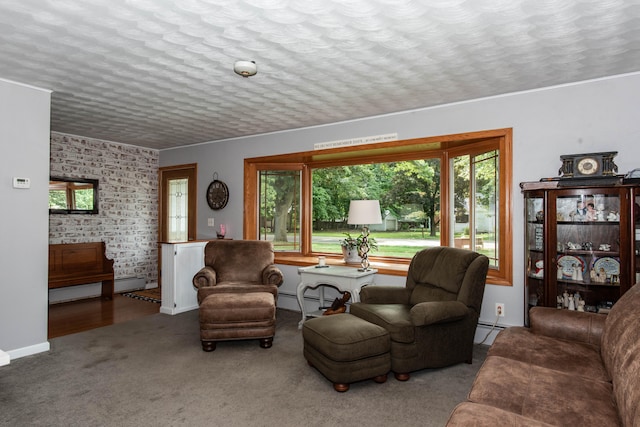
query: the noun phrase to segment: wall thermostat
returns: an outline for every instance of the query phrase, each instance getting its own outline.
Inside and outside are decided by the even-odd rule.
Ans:
[[[30,188],[30,178],[13,177],[13,188],[20,189],[26,189]]]

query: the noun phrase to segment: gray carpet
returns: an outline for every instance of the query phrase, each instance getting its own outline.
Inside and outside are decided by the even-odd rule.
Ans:
[[[212,354],[200,350],[197,310],[173,316],[159,314],[78,334],[52,339],[50,352],[13,360],[10,365],[0,368],[0,425],[7,426],[336,426],[340,425],[401,426],[443,426],[455,405],[465,399],[474,377],[486,354],[487,346],[476,346],[473,365],[462,364],[447,368],[415,372],[408,382],[397,382],[391,374],[383,385],[367,380],[353,384],[348,392],[339,394],[319,372],[308,366],[302,355],[302,338],[297,326],[299,313],[279,309],[276,335],[272,349],[261,349],[256,341],[236,341],[220,343]]]

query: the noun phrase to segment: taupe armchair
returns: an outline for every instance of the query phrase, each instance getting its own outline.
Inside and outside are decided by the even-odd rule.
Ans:
[[[274,254],[272,244],[266,241],[234,240],[214,240],[206,244],[204,256],[205,266],[193,277],[193,284],[197,289],[197,297],[199,305],[200,334],[203,350],[214,351],[217,341],[253,339],[259,339],[263,348],[271,347],[275,331],[276,309],[278,290],[283,281],[283,274],[274,264]]]
[[[391,340],[391,368],[398,380],[409,380],[410,372],[426,368],[438,368],[462,362],[472,363],[473,342],[483,297],[488,266],[488,257],[469,250],[446,247],[435,247],[422,250],[413,257],[409,268],[405,287],[372,285],[363,288],[360,293],[361,302],[351,304],[351,314],[383,327],[389,332]]]

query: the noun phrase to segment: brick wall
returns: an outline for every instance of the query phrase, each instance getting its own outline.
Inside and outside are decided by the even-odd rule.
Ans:
[[[156,150],[53,132],[51,136],[50,176],[99,179],[99,213],[95,215],[73,214],[69,215],[53,214],[49,216],[49,242],[53,244],[104,241],[108,257],[114,259],[115,278],[134,277],[144,277],[146,282],[157,282],[158,190],[158,176],[159,152]]]

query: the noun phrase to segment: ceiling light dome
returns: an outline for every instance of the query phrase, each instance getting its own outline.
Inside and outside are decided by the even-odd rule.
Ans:
[[[249,77],[255,75],[257,72],[257,67],[254,61],[249,61],[241,60],[235,62],[234,67],[234,72],[244,77]]]

